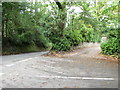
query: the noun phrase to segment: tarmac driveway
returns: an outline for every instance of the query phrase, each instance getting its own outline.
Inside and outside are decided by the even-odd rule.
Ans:
[[[44,53],[47,53],[45,52],[31,53],[15,55],[3,56],[2,59],[3,62],[2,63],[0,66],[1,71],[0,74],[2,85],[1,87],[6,88],[117,88],[118,86],[118,65],[116,62],[108,60],[107,59],[103,57],[98,55],[100,52],[100,50],[99,45],[97,46],[89,47],[87,48],[79,49],[76,51],[75,52],[63,55],[61,58],[54,57],[50,57],[40,56]]]

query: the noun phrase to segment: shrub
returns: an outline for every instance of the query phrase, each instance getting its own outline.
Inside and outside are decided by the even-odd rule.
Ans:
[[[110,30],[107,34],[107,38],[109,39],[105,42],[101,44],[102,53],[108,55],[112,55],[113,54],[117,55],[120,54],[120,44],[119,46],[120,38],[117,36],[119,35],[118,32],[120,30],[114,29],[110,29]]]
[[[42,34],[40,35],[36,35],[35,40],[34,38],[34,42],[38,47],[42,47],[41,46],[45,48],[53,47],[52,46],[52,45],[46,37]]]
[[[71,46],[76,46],[80,44],[80,42],[82,42],[83,41],[82,36],[83,35],[81,35],[79,30],[66,30],[65,35],[67,39],[71,42]]]
[[[71,44],[69,40],[65,37],[63,38],[54,38],[54,41],[52,49],[54,50],[61,51],[65,51],[70,50],[71,46]]]
[[[102,53],[108,55],[116,54],[116,55],[120,53],[120,49],[118,43],[119,45],[118,40],[117,38],[112,38],[107,41],[101,44]]]

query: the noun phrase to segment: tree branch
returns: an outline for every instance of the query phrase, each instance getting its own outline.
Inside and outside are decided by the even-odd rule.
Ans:
[[[54,0],[58,6],[60,8],[58,9],[63,9],[62,5],[61,4],[58,0]]]

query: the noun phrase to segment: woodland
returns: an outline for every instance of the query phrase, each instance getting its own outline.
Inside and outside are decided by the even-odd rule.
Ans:
[[[101,44],[101,48],[102,52],[100,53],[107,55],[111,55],[118,56],[120,52],[120,47],[119,43],[120,39],[119,36],[120,28],[118,27],[119,23],[119,11],[120,3],[118,2],[97,2],[93,1],[85,2],[84,1],[78,2],[61,2],[57,0],[53,0],[52,2],[51,0],[45,1],[43,0],[39,2],[28,2],[30,1],[23,2],[2,2],[2,50],[3,48],[2,53],[5,54],[11,54],[28,52],[32,52],[45,50],[64,51],[68,51],[72,49],[72,47],[75,47],[80,45],[80,43],[87,42],[93,42],[93,43],[97,42]],[[107,41],[101,43],[101,38],[103,37],[107,37]]]

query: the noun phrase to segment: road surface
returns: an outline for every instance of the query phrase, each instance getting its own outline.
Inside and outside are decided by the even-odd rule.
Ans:
[[[105,58],[98,55],[100,51],[99,45],[95,46],[81,49],[79,49],[77,51],[64,55],[60,58],[54,57],[50,57],[40,56],[43,54],[48,52],[25,53],[27,54],[10,55],[4,56],[2,58],[2,63],[0,64],[0,68],[2,71],[0,72],[0,76],[2,84],[0,84],[2,88],[117,88],[118,86],[118,64],[109,60],[106,60]]]

